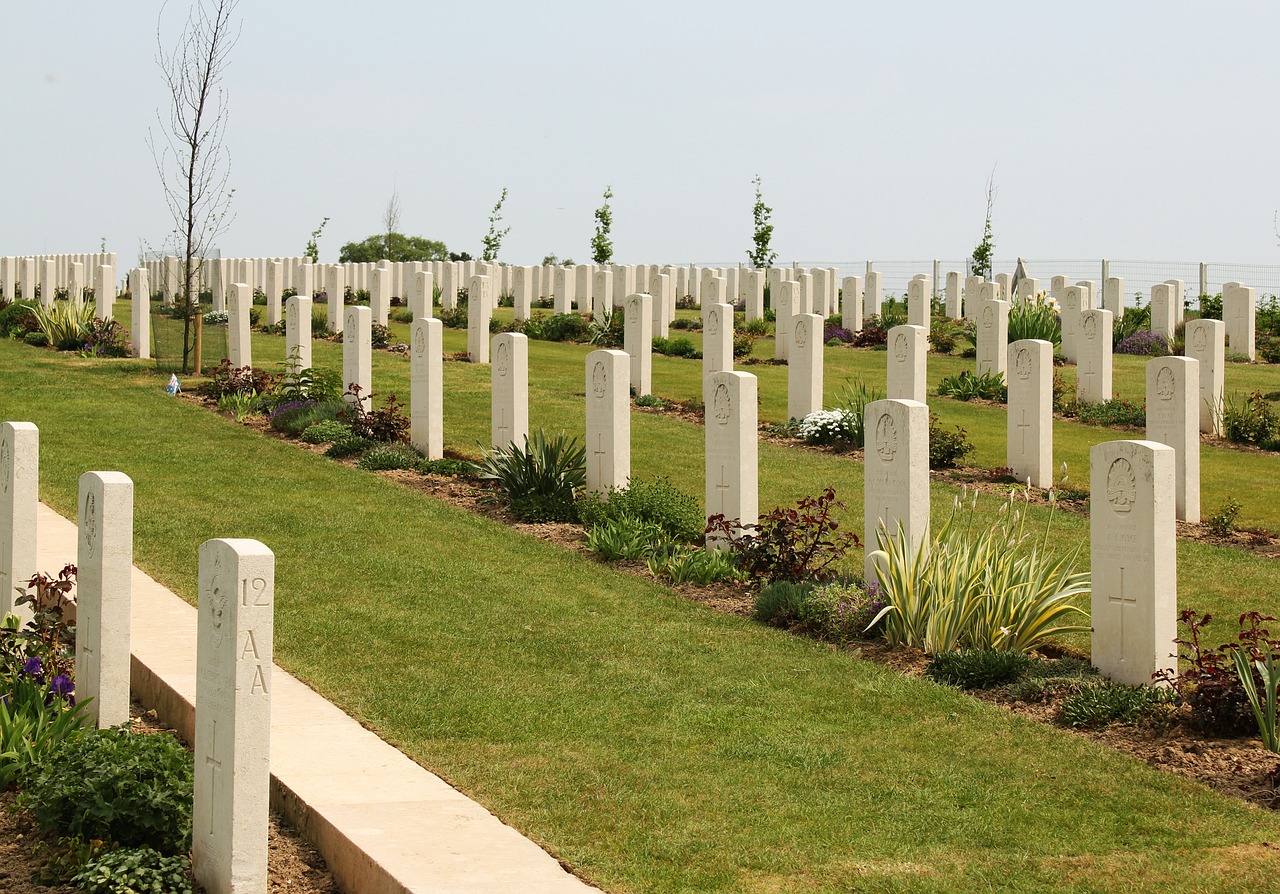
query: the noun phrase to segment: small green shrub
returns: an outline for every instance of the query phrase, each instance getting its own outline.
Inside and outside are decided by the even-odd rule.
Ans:
[[[1236,523],[1242,508],[1240,502],[1233,497],[1228,497],[1226,501],[1221,505],[1217,511],[1210,515],[1206,521],[1206,525],[1211,533],[1217,536],[1224,537],[1228,536],[1236,530]]]
[[[1020,302],[1015,302],[1010,309],[1008,323],[1008,342],[1012,342],[1023,339],[1038,339],[1048,341],[1059,347],[1061,343],[1061,327],[1057,307],[1037,295],[1037,298]]]
[[[357,468],[368,471],[408,469],[416,470],[423,458],[420,452],[408,444],[402,443],[378,443],[366,451],[357,462]]]
[[[392,321],[401,324],[410,324],[414,322],[412,311],[408,308],[397,308],[390,311],[389,316]]]
[[[1083,686],[1065,698],[1061,710],[1061,720],[1070,727],[1100,729],[1116,722],[1134,724],[1153,718],[1172,703],[1172,690],[1162,688],[1125,686],[1106,679],[1095,684]]]
[[[1131,426],[1141,428],[1146,425],[1145,405],[1134,405],[1124,400],[1114,398],[1097,403],[1090,403],[1078,401],[1074,404],[1074,413],[1080,422],[1091,425],[1110,426]]]
[[[761,588],[755,598],[753,618],[758,621],[771,626],[786,627],[799,621],[803,607],[814,587],[814,583],[808,582],[775,581]]]
[[[985,649],[966,650],[942,652],[934,655],[924,672],[926,676],[938,682],[966,689],[987,689],[1017,681],[1030,667],[1032,660],[1020,651]]]
[[[0,310],[0,337],[24,338],[29,333],[39,331],[39,326],[32,308],[39,305],[33,300],[21,300],[4,305]]]
[[[883,622],[880,616],[885,605],[880,593],[878,581],[867,585],[831,583],[812,590],[800,609],[800,620],[813,628],[822,638],[843,644],[851,641],[870,638],[876,635]]]
[[[954,467],[975,449],[973,444],[968,440],[966,430],[956,424],[954,432],[943,428],[936,415],[931,413],[929,419],[929,469],[945,469]]]
[[[578,515],[584,526],[589,529],[608,521],[628,517],[659,526],[665,537],[677,542],[690,543],[699,539],[705,531],[705,520],[698,500],[678,489],[665,476],[652,479],[633,479],[627,488],[610,490],[604,494],[588,494],[579,499]]]
[[[669,356],[693,359],[698,359],[703,356],[691,339],[682,336],[673,338],[653,337],[652,342],[652,348],[653,352]]]
[[[268,415],[270,427],[274,430],[293,436],[297,436],[316,423],[335,420],[347,407],[341,399],[330,399],[323,401],[306,400],[286,402],[275,406]]]
[[[22,339],[25,344],[36,347],[49,347],[49,338],[42,331],[31,331],[24,334]]]
[[[338,459],[349,457],[368,449],[376,443],[370,439],[362,437],[353,433],[351,433],[333,441],[324,454],[328,457]]]
[[[740,329],[741,332],[754,338],[761,338],[766,337],[772,334],[773,328],[767,319],[763,317],[744,322]]]
[[[961,401],[969,401],[975,398],[1001,402],[1007,402],[1008,389],[1003,372],[977,374],[964,370],[958,375],[943,377],[936,391],[941,396],[949,396]]]
[[[1256,347],[1258,358],[1265,362],[1275,364],[1280,363],[1280,337],[1272,336],[1258,339]]]
[[[166,856],[151,847],[122,848],[109,851],[90,860],[72,877],[71,882],[87,894],[141,894],[145,892],[162,892],[166,894],[189,894],[193,891],[189,858],[181,854]]]
[[[736,567],[750,576],[769,582],[782,580],[796,582],[804,580],[822,581],[834,578],[836,568],[849,549],[859,544],[857,534],[839,530],[840,524],[834,511],[845,509],[845,504],[835,498],[834,488],[828,487],[817,497],[802,497],[793,508],[776,507],[761,517],[759,523],[743,525],[737,520],[730,520],[721,515],[714,515],[708,520],[707,533],[730,541],[730,548]]]
[[[150,846],[165,854],[186,853],[191,845],[192,758],[173,736],[135,734],[123,726],[95,731],[65,741],[51,749],[25,777],[19,802],[41,829],[115,842],[126,847]]]
[[[78,307],[69,301],[57,302],[51,307],[33,306],[31,310],[41,331],[55,349],[62,351],[79,351],[85,344],[88,328],[95,318],[95,308],[93,302],[85,302]]]
[[[671,549],[657,549],[648,561],[649,571],[656,577],[666,578],[677,584],[690,583],[701,586],[725,580],[737,579],[739,575],[728,553],[694,547],[678,547]]]
[[[633,516],[624,515],[619,517],[607,518],[589,528],[586,539],[587,548],[609,561],[648,559],[665,540],[663,531],[659,526]]]
[[[431,474],[455,477],[466,476],[472,474],[472,464],[466,461],[448,458],[443,458],[432,460],[422,460],[416,467],[418,472],[422,474]]]
[[[949,354],[953,353],[958,344],[961,330],[955,323],[949,320],[938,320],[932,323],[929,335],[930,344],[933,351],[940,354]]]
[[[1269,448],[1280,439],[1280,418],[1264,395],[1260,391],[1256,391],[1242,400],[1238,395],[1228,395],[1224,403],[1223,414],[1223,432],[1227,440],[1238,443],[1245,443]]]
[[[545,340],[559,342],[584,340],[587,332],[588,321],[582,316],[575,313],[558,313],[551,316],[541,323],[541,331],[539,337]]]
[[[652,394],[645,394],[635,398],[634,404],[638,407],[661,408],[666,406],[667,402],[660,398]]]
[[[478,478],[494,482],[505,494],[515,515],[525,521],[574,521],[577,517],[575,498],[586,487],[585,450],[576,439],[560,433],[550,438],[540,429],[527,436],[523,446],[512,444],[486,452],[482,461],[473,467]]]
[[[756,337],[744,331],[739,331],[734,334],[732,345],[732,356],[736,359],[740,359],[748,357],[753,353]]]
[[[333,418],[309,425],[302,433],[301,438],[306,443],[315,444],[330,443],[351,434],[351,428]]]
[[[389,394],[381,407],[374,409],[367,408],[375,394],[363,395],[362,387],[352,382],[345,396],[352,399],[338,415],[338,419],[349,426],[355,435],[374,441],[384,443],[406,442],[409,438],[410,419],[394,394]]]

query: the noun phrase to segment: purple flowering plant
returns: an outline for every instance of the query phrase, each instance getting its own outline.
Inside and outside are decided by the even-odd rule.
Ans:
[[[0,698],[8,708],[15,710],[24,705],[34,704],[59,710],[74,705],[74,626],[66,617],[63,609],[76,578],[76,566],[68,564],[55,576],[38,573],[29,580],[25,589],[19,588],[16,605],[29,607],[33,618],[24,625],[16,615],[8,614],[0,625]]]
[[[884,621],[879,616],[886,603],[877,580],[866,584],[854,583],[829,583],[816,589],[810,593],[800,611],[800,619],[822,638],[842,644],[857,640],[871,639],[880,635]]]

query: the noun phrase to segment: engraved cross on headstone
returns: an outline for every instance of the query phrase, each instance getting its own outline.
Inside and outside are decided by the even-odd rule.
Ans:
[[[1027,412],[1025,408],[1021,410],[1021,417],[1022,421],[1015,426],[1019,429],[1021,437],[1021,451],[1025,454],[1027,449],[1026,444],[1026,440],[1027,432],[1031,426],[1026,420],[1026,416]]]
[[[1120,644],[1121,650],[1120,659],[1123,663],[1125,657],[1124,640],[1124,626],[1125,608],[1136,608],[1136,597],[1130,596],[1125,596],[1124,579],[1124,568],[1122,565],[1119,569],[1120,580],[1119,589],[1119,595],[1108,595],[1108,604],[1120,606]]]
[[[596,449],[593,452],[593,456],[597,465],[597,478],[602,486],[605,484],[605,459],[607,455],[603,442],[603,432],[599,432],[598,436]]]
[[[727,506],[727,497],[731,486],[726,480],[726,468],[724,464],[719,465],[720,472],[719,481],[715,486],[719,512],[725,513]]]
[[[513,441],[511,429],[506,419],[505,407],[497,407],[497,446],[505,446]]]

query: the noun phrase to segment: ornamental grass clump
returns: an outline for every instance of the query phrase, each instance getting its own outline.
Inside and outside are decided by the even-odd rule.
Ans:
[[[573,521],[577,519],[575,499],[586,488],[585,448],[576,439],[561,432],[550,438],[540,428],[525,438],[523,447],[514,443],[485,452],[483,460],[474,466],[475,475],[483,480],[492,481],[505,495],[515,516],[525,521]]]
[[[1025,530],[1025,505],[1030,496],[1025,490],[1021,499],[1012,490],[995,524],[975,523],[976,492],[965,513],[963,500],[957,496],[951,515],[939,530],[916,547],[910,543],[900,524],[892,536],[882,523],[877,530],[878,549],[869,556],[886,604],[877,620],[883,619],[885,634],[891,644],[921,648],[932,655],[959,648],[1008,650],[1025,652],[1052,636],[1089,630],[1087,613],[1069,601],[1091,589],[1089,573],[1072,571],[1080,555],[1081,546],[1058,558],[1048,552],[1054,501],[1042,537],[1038,541]]]
[[[1014,303],[1009,312],[1008,327],[1008,342],[1024,339],[1038,339],[1051,342],[1058,348],[1061,344],[1061,325],[1056,300],[1041,293],[1031,299]]]

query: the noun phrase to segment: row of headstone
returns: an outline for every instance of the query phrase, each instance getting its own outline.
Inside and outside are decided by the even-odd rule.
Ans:
[[[115,253],[100,252],[95,253],[18,256],[0,256],[0,297],[7,301],[35,298],[38,289],[43,307],[51,307],[56,291],[67,290],[69,299],[78,305],[83,302],[85,288],[93,288],[100,306],[105,294],[114,300],[117,290],[114,274],[117,262]],[[103,267],[108,268],[104,278]]]
[[[210,894],[267,890],[271,674],[273,645],[274,555],[257,540],[208,540],[199,549],[196,662],[195,780],[192,819],[192,873]],[[124,473],[89,471],[79,477],[75,653],[75,692],[97,729],[128,723],[130,714],[134,485]],[[0,613],[15,612],[25,624],[31,609],[15,605],[16,593],[35,573],[39,432],[31,423],[5,422],[0,427]]]

